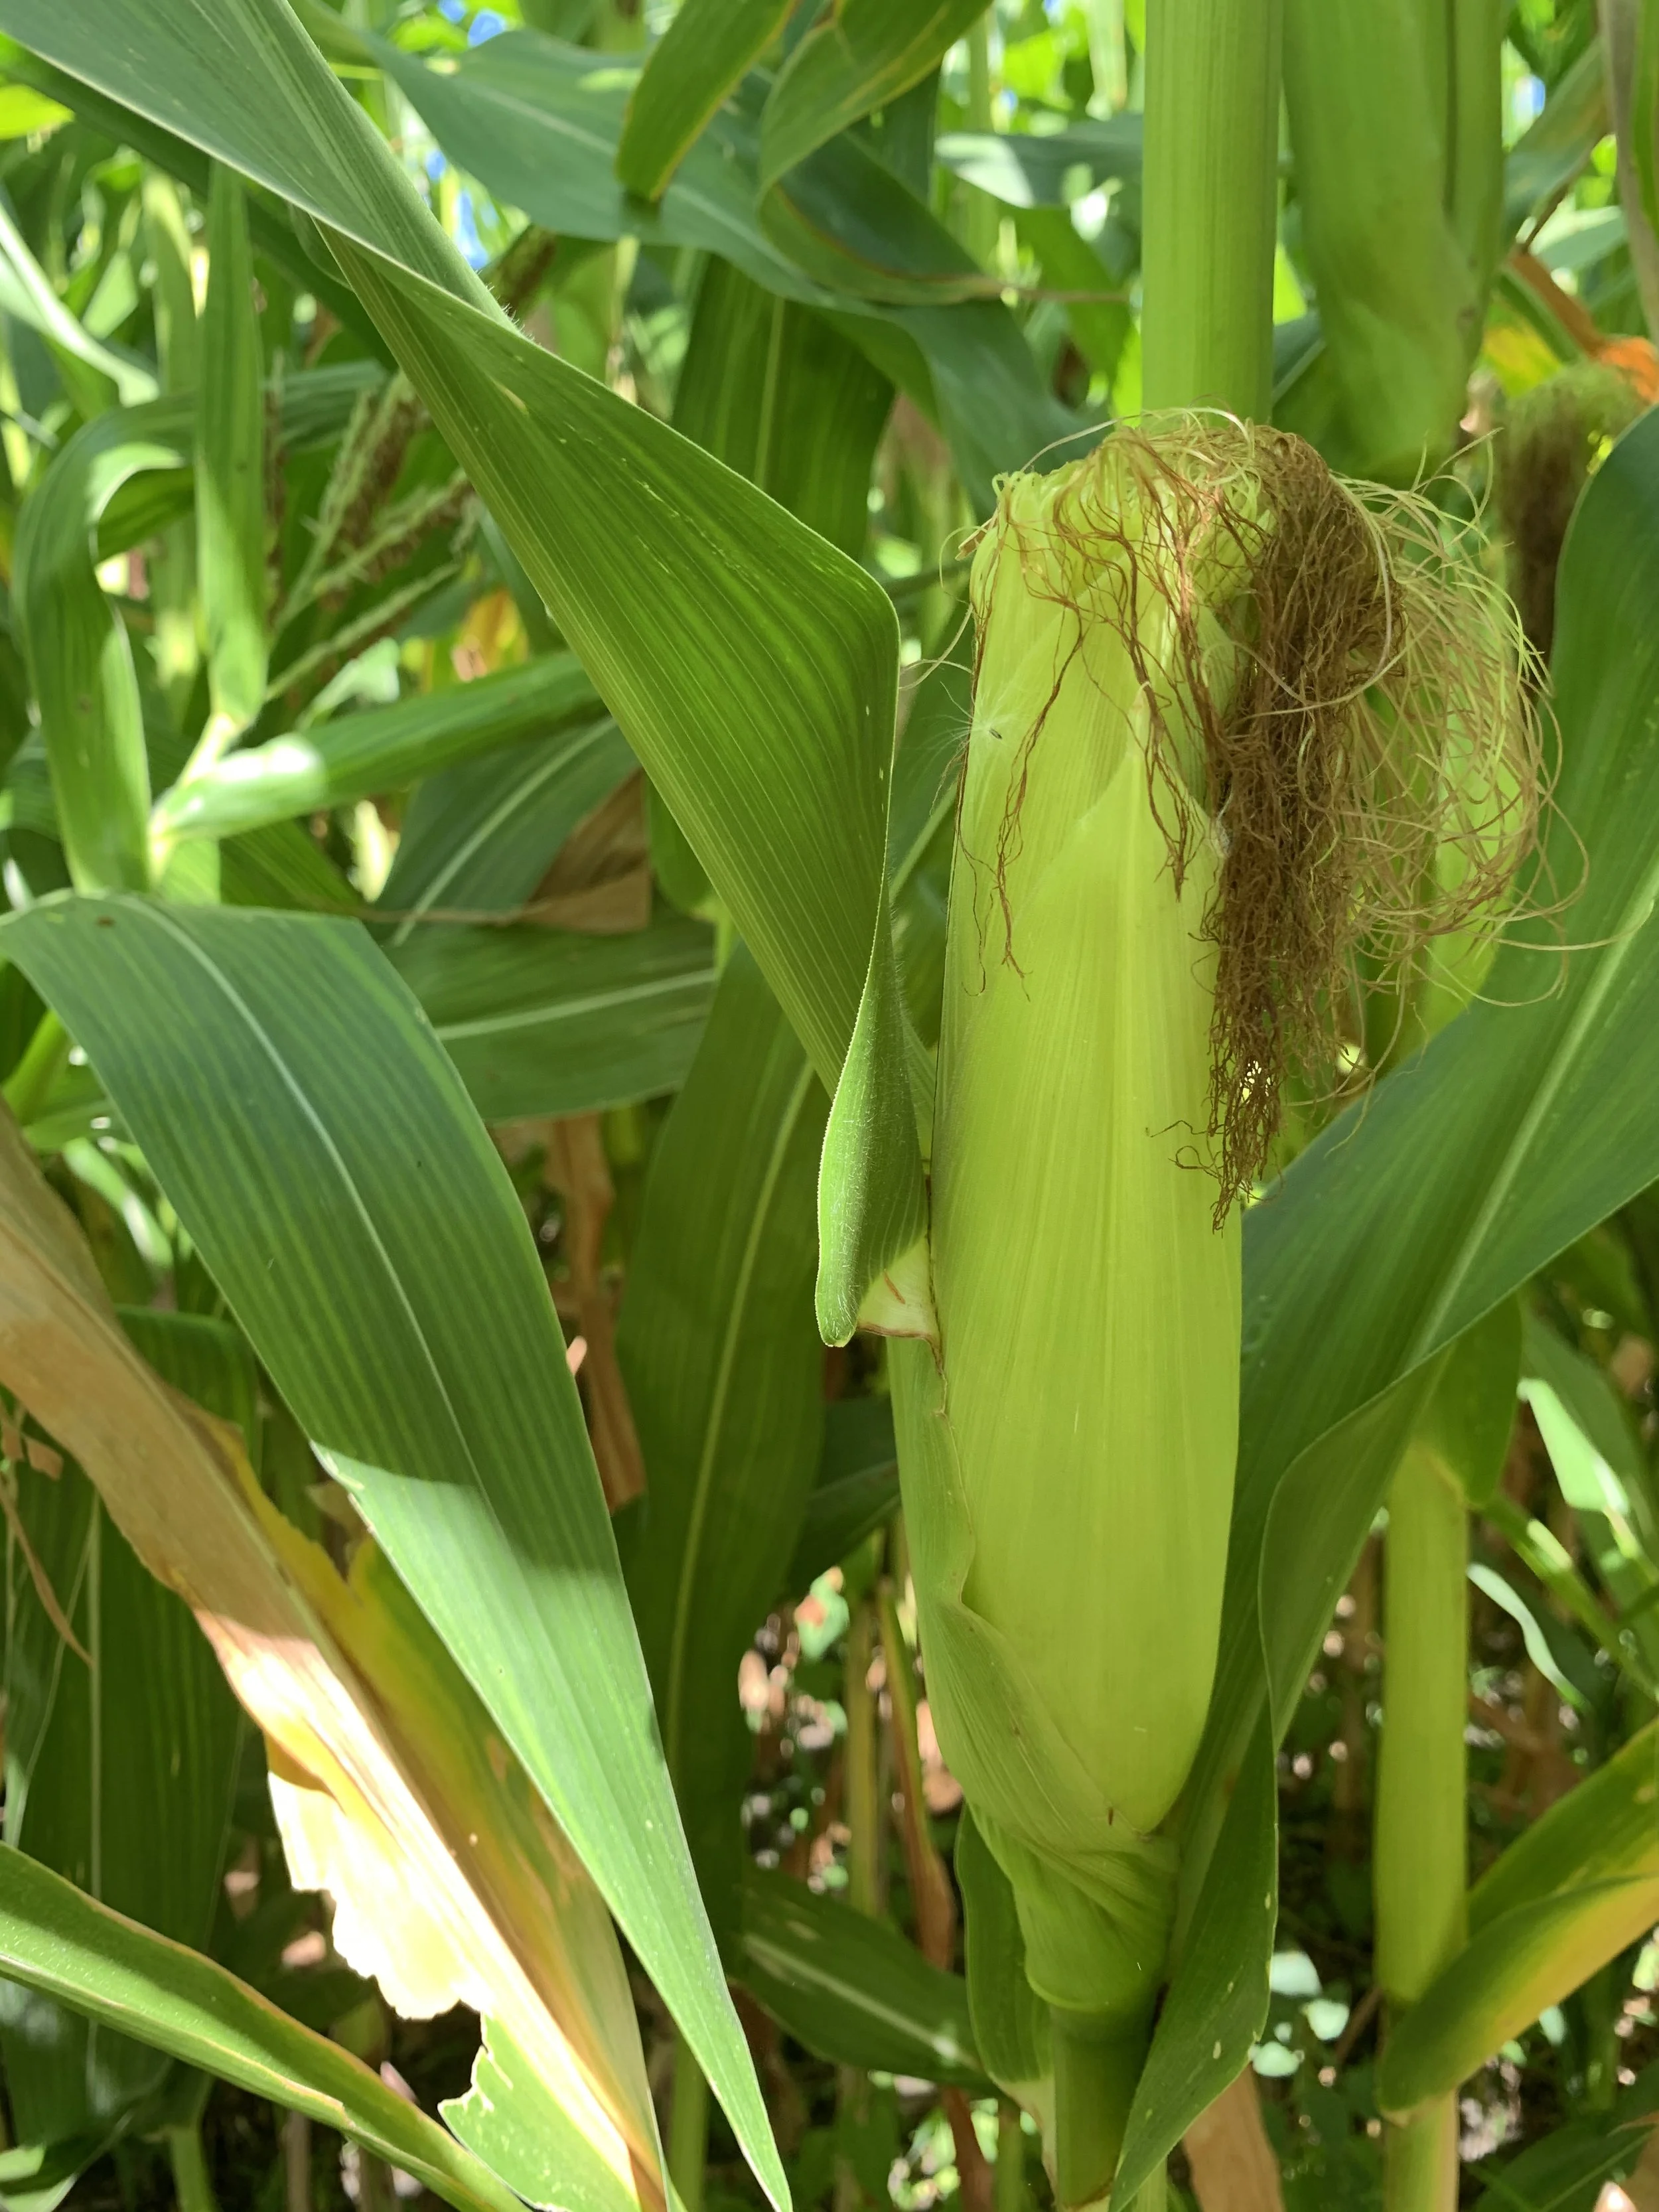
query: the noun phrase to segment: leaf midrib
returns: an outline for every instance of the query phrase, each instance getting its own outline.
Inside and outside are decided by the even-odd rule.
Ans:
[[[556,1024],[641,1000],[710,988],[716,979],[717,969],[711,964],[604,993],[547,1003],[514,1012],[434,1025],[437,1036],[445,1043]]]

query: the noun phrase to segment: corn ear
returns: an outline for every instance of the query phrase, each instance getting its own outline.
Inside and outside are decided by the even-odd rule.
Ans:
[[[1056,2197],[1072,2207],[1109,2190],[1168,1960],[1178,1860],[1170,1821],[1205,1729],[1216,1659],[1237,1441],[1241,1296],[1237,1206],[1272,1140],[1284,1073],[1322,1047],[1360,931],[1382,929],[1407,962],[1421,936],[1453,924],[1530,834],[1533,753],[1515,746],[1506,638],[1485,582],[1443,585],[1432,517],[1403,500],[1379,515],[1295,438],[1191,416],[1116,437],[1051,476],[1006,478],[973,565],[978,653],[950,896],[926,1247],[938,1334],[889,1347],[901,1470],[933,1716],[981,1844],[1012,1899],[1030,1991],[1047,2008]],[[1449,837],[1471,854],[1466,880],[1440,909],[1423,911],[1426,863]]]
[[[933,1266],[945,1366],[923,1346],[891,1347],[908,1505],[935,1724],[984,1843],[1013,1891],[1031,1990],[1050,2008],[1060,2163],[1078,2202],[1108,2181],[1165,1959],[1174,1905],[1175,1849],[1155,1832],[1181,1790],[1203,1729],[1215,1658],[1237,1429],[1239,1250],[1237,1219],[1214,1225],[1215,1186],[1193,1161],[1209,1115],[1212,959],[1198,934],[1213,870],[1200,851],[1176,890],[1152,796],[1136,679],[1127,646],[1105,626],[1081,631],[1073,607],[1094,579],[1071,575],[1050,527],[1069,477],[1013,482],[975,565],[981,645],[951,893],[934,1138]],[[1067,2123],[1082,2111],[1100,2140],[1068,2145]]]

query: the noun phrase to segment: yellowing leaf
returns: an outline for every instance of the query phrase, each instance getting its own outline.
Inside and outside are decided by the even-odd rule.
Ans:
[[[239,1698],[272,1744],[273,1795],[298,1880],[333,1893],[342,1953],[380,1978],[390,2002],[419,2015],[465,2002],[496,2026],[497,2063],[480,2056],[489,2088],[450,2111],[462,2139],[500,2124],[499,2099],[524,2096],[567,2135],[586,2180],[583,2208],[663,2207],[659,2147],[630,1995],[616,1936],[598,1889],[436,1636],[374,1547],[362,1547],[349,1580],[263,1496],[237,1433],[167,1388],[126,1340],[78,1229],[46,1185],[9,1115],[0,1115],[0,1380],[80,1462],[143,1562],[193,1607]],[[499,2051],[512,2052],[510,2084]]]

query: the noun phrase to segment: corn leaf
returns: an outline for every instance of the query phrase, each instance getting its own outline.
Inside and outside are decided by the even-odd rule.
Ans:
[[[489,2169],[337,2045],[289,2019],[222,1967],[100,1905],[59,1876],[9,1847],[0,1847],[0,1970],[95,2020],[343,2132],[374,2154],[414,2174],[458,2212],[520,2212],[518,2198]]]
[[[798,41],[774,82],[763,115],[759,181],[762,191],[847,126],[890,103],[927,76],[984,11],[985,0],[845,0]]]
[[[139,1360],[120,1330],[86,1250],[8,1121],[0,1122],[0,1376],[79,1457],[149,1571],[191,1606],[239,1697],[268,1735],[272,1793],[297,1881],[334,1893],[336,1944],[404,2010],[430,2014],[461,2001],[495,2018],[531,2057],[540,2100],[554,2101],[610,2179],[609,2203],[660,2212],[654,2127],[634,2015],[615,1936],[598,1893],[444,1648],[371,1545],[359,1549],[349,1582],[268,1503],[250,1474],[237,1431],[200,1416]],[[127,1788],[118,1802],[129,1820],[138,1792]]]
[[[873,459],[892,401],[892,385],[849,340],[807,308],[759,285],[731,264],[712,260],[702,281],[674,403],[674,428],[758,485],[830,543],[854,557],[862,551],[869,522],[867,495]]]
[[[750,1868],[744,1879],[739,1978],[791,2033],[817,2054],[845,2064],[907,2074],[982,2090],[986,2080],[975,2051],[964,1982],[932,1966],[887,1923],[862,1915],[781,1872]]]
[[[201,331],[202,391],[196,415],[197,558],[211,710],[221,748],[257,716],[264,699],[268,654],[265,632],[264,394],[259,319],[253,295],[252,260],[244,193],[234,173],[215,165],[208,206],[209,277]]]
[[[152,828],[166,836],[227,836],[397,788],[533,735],[552,735],[578,718],[590,719],[599,711],[596,696],[573,654],[552,654],[490,674],[469,684],[347,714],[240,750],[164,793],[154,811]]]
[[[442,1051],[404,988],[356,925],[120,900],[40,904],[4,925],[4,945],[86,1046],[92,1061],[283,1395],[353,1492],[367,1521],[586,1864],[741,2116],[748,2077],[732,2078],[721,2038],[736,2033],[656,1740],[646,1677],[562,1340],[516,1196]],[[426,1202],[406,1203],[410,1174],[419,1173]]]
[[[471,52],[447,76],[386,47],[376,53],[456,162],[535,220],[563,234],[704,247],[769,290],[841,319],[840,329],[942,424],[975,503],[988,507],[993,478],[1079,426],[1048,394],[1022,331],[1001,301],[974,296],[986,289],[974,265],[896,177],[846,141],[825,166],[808,164],[791,175],[788,202],[769,195],[770,235],[755,215],[758,117],[737,100],[720,111],[653,211],[627,199],[611,175],[625,101],[628,66],[614,55],[595,59],[526,33],[509,33]]]
[[[635,769],[635,758],[615,724],[603,717],[580,721],[564,731],[520,741],[489,756],[443,769],[426,781],[411,800],[396,858],[377,906],[386,919],[388,949],[407,945],[437,920],[513,915],[526,903],[566,842]]]
[[[754,215],[753,161],[734,159],[736,121],[725,111],[690,149],[655,206],[630,197],[616,173],[619,146],[640,64],[634,56],[594,53],[526,31],[510,31],[470,52],[444,75],[386,45],[376,45],[374,58],[414,105],[452,158],[532,220],[580,237],[605,240],[635,235],[642,243],[693,246],[720,256],[770,289],[810,301],[815,289],[760,229]]]
[[[64,447],[21,509],[15,554],[16,605],[51,772],[59,829],[72,879],[82,889],[143,888],[149,882],[148,828],[149,780],[137,683],[126,627],[106,600],[93,566],[98,520],[120,487],[143,471],[177,471],[189,464],[194,405],[176,398],[107,412],[85,425]]]
[[[811,1314],[814,1193],[825,1103],[822,1089],[749,956],[739,949],[726,967],[698,1056],[653,1152],[617,1343],[647,1468],[647,1493],[624,1515],[617,1536],[653,1685],[666,1759],[717,1932],[728,1945],[738,1923],[742,1837],[734,1813],[753,1753],[735,1690],[738,1663],[777,1589],[817,1464],[823,1425],[822,1352]]]
[[[1000,280],[984,271],[925,204],[853,136],[843,136],[819,148],[769,188],[760,204],[761,225],[797,265],[820,285],[855,301],[897,308],[994,301],[1000,289]]]
[[[482,1118],[491,1123],[590,1112],[674,1091],[685,1081],[708,1017],[716,981],[713,934],[704,924],[665,911],[644,931],[616,937],[592,937],[529,927],[509,929],[419,929],[392,957],[436,1031]]]
[[[687,0],[653,51],[632,91],[616,157],[616,173],[628,191],[654,203],[720,105],[775,38],[790,13],[789,0]]]
[[[199,148],[138,113],[81,78],[59,69],[8,36],[0,41],[0,63],[8,76],[56,100],[112,143],[130,147],[189,189],[204,204],[210,189],[210,160]],[[283,208],[265,195],[252,195],[247,210],[255,247],[302,288],[313,293],[368,349],[373,359],[331,365],[319,374],[325,376],[375,371],[388,356],[374,326],[337,271],[318,268],[307,257]],[[154,395],[152,388],[134,387],[131,404]],[[301,371],[297,380],[307,380],[320,372]]]

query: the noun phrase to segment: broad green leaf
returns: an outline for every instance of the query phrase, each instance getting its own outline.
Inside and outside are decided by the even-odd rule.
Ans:
[[[985,2080],[974,2048],[965,1983],[929,1964],[890,1923],[862,1915],[781,1872],[750,1868],[744,1882],[742,1952],[737,1976],[787,2029],[809,2049],[839,2063],[915,2075],[926,2080],[982,2088]]]
[[[1095,241],[1084,240],[1066,210],[1041,206],[1023,212],[1016,221],[1020,242],[1036,253],[1044,287],[1064,295],[1067,322],[1075,342],[1091,370],[1108,379],[1115,378],[1134,324],[1129,305],[1130,284],[1139,252],[1138,242],[1121,222],[1108,224]],[[1103,256],[1115,256],[1111,266]]]
[[[160,836],[223,836],[337,805],[419,781],[446,768],[533,735],[554,733],[577,718],[592,719],[599,706],[592,687],[573,654],[551,654],[447,690],[416,695],[386,707],[362,708],[240,750],[164,793],[153,811],[152,830]]]
[[[177,187],[173,179],[154,167],[147,168],[142,190],[146,240],[155,267],[152,293],[158,360],[164,390],[171,394],[195,391],[199,379],[201,336],[194,295],[190,234]]]
[[[809,277],[850,300],[901,307],[995,300],[1000,280],[985,272],[917,195],[912,192],[854,136],[842,136],[820,147],[765,191],[759,210],[761,226]]]
[[[790,14],[790,0],[685,0],[633,88],[616,158],[617,175],[628,191],[647,201],[656,202],[688,150],[730,91],[769,46]]]
[[[787,229],[787,250],[766,234],[755,214],[758,113],[729,102],[690,152],[654,211],[627,200],[611,173],[628,88],[629,64],[512,32],[473,51],[447,76],[386,48],[380,58],[453,159],[507,202],[560,234],[701,247],[718,254],[769,290],[840,317],[841,331],[942,424],[976,506],[989,508],[992,478],[1079,427],[1048,393],[1022,330],[1000,300],[969,297],[953,307],[932,303],[981,286],[972,265],[896,179],[853,149],[848,173],[863,196],[858,209],[842,209],[835,198],[842,177],[839,151],[826,172],[808,168],[791,177],[792,208],[773,210]],[[819,258],[830,283],[817,281],[791,258],[794,249]],[[901,231],[920,261],[895,258]],[[876,305],[892,290],[916,305]],[[851,296],[831,288],[842,281],[860,288]]]
[[[1404,2116],[1434,2096],[1450,2093],[1498,2048],[1650,1928],[1659,1912],[1659,1781],[1656,1776],[1656,1728],[1650,1725],[1595,1774],[1557,1802],[1505,1850],[1469,1894],[1469,1942],[1390,2035],[1378,2072],[1377,2094],[1384,2111]]]
[[[415,793],[393,865],[377,905],[386,920],[388,949],[409,945],[440,919],[514,914],[526,904],[565,842],[635,769],[635,758],[613,721],[584,720],[561,732],[530,738],[434,775]]]
[[[869,526],[868,495],[875,451],[891,404],[892,386],[854,344],[807,307],[762,288],[729,263],[712,260],[700,284],[686,355],[675,389],[674,428],[756,483],[832,544],[855,557],[862,551]]]
[[[900,982],[885,884],[860,1013],[825,1127],[818,1189],[819,1264],[814,1299],[819,1329],[826,1344],[844,1345],[862,1324],[892,1334],[934,1334],[927,1240],[928,1200],[921,1166],[918,1125],[910,1073],[911,1038]]]
[[[739,158],[733,119],[723,112],[688,152],[655,206],[629,198],[616,168],[629,100],[641,72],[637,58],[566,46],[529,31],[514,31],[471,51],[444,75],[388,46],[376,46],[374,57],[414,105],[450,157],[507,203],[550,228],[592,240],[637,236],[642,243],[696,247],[721,256],[769,288],[807,301],[817,289],[763,234],[754,218],[754,160]]]
[[[62,70],[8,37],[0,43],[0,62],[8,74],[59,101],[112,143],[128,146],[192,191],[198,202],[205,203],[210,185],[210,160],[198,147],[139,114],[79,76]],[[286,210],[267,194],[250,197],[249,218],[254,245],[302,289],[312,291],[372,353],[374,360],[334,365],[322,374],[375,371],[387,356],[374,325],[336,270],[318,267],[307,255]],[[301,371],[301,380],[319,374],[317,371]]]
[[[85,425],[64,447],[21,509],[15,553],[15,603],[50,765],[60,832],[73,880],[82,889],[144,888],[149,881],[148,834],[149,785],[137,681],[126,626],[105,599],[94,570],[94,550],[99,519],[118,489],[142,470],[175,471],[188,465],[194,410],[191,401],[173,398],[130,410],[112,410]]]
[[[890,102],[930,73],[982,13],[987,0],[841,0],[832,14],[809,29],[791,51],[768,97],[763,128],[760,187],[766,191],[780,177],[854,122]]]
[[[144,1358],[170,1386],[240,1431],[251,1464],[258,1465],[259,1430],[258,1381],[256,1364],[245,1340],[230,1322],[210,1316],[146,1307],[124,1307],[117,1310],[124,1333]]]
[[[868,527],[865,492],[890,390],[845,342],[823,331],[805,311],[768,297],[736,271],[724,270],[705,282],[676,404],[676,422],[732,465],[752,475],[824,535],[857,550]],[[916,1165],[915,1122],[908,1086],[907,1048],[889,913],[884,900],[877,918],[871,970],[825,1139],[819,1185],[823,1259],[817,1306],[820,1328],[830,1341],[843,1342],[853,1334],[866,1291],[882,1268],[915,1243],[925,1224],[925,1196]]]
[[[825,1100],[804,1054],[747,953],[739,949],[726,964],[698,1056],[654,1149],[618,1328],[617,1351],[645,1460],[648,1489],[618,1523],[618,1541],[655,1698],[664,1748],[717,1934],[728,1944],[737,1928],[743,1843],[737,1813],[753,1748],[736,1695],[738,1664],[775,1596],[818,1461],[823,1425],[822,1350],[812,1320],[813,1200]]]
[[[90,2017],[342,2132],[374,2154],[415,2175],[458,2212],[520,2212],[519,2199],[486,2166],[337,2044],[287,2018],[242,1982],[204,1958],[121,1917],[9,1847],[0,1847],[0,1970]]]
[[[656,1738],[647,1680],[562,1340],[517,1198],[450,1065],[407,992],[356,925],[121,899],[46,902],[0,926],[5,951],[41,987],[89,1057],[283,1396],[346,1484],[402,1580],[444,1641],[599,1886],[763,2162],[769,2144],[750,2072],[732,2062],[738,2036]],[[424,1202],[409,1204],[410,1176],[418,1174]]]
[[[1565,1613],[1588,1633],[1594,1648],[1608,1653],[1644,1696],[1659,1703],[1659,1680],[1644,1655],[1650,1638],[1644,1633],[1639,1644],[1636,1634],[1644,1630],[1650,1607],[1625,1626],[1607,1610],[1552,1530],[1517,1507],[1500,1491],[1486,1502],[1482,1514]],[[1498,1598],[1521,1621],[1531,1656],[1534,1640],[1543,1644],[1545,1656],[1539,1670],[1548,1677],[1561,1671],[1553,1656],[1565,1635],[1561,1623],[1515,1605],[1513,1594],[1505,1584]],[[1502,1581],[1492,1570],[1471,1568],[1471,1578],[1483,1580],[1488,1588]],[[1606,1686],[1592,1674],[1590,1687],[1600,1694]],[[1584,1702],[1576,1688],[1565,1692],[1575,1704]],[[1557,1641],[1552,1646],[1547,1624]]]
[[[1510,1616],[1521,1630],[1528,1659],[1565,1703],[1582,1716],[1593,1712],[1601,1685],[1598,1679],[1592,1653],[1573,1631],[1534,1600],[1522,1594],[1495,1571],[1476,1561],[1468,1567],[1468,1580]]]
[[[1012,206],[1024,209],[1066,206],[1107,183],[1139,178],[1142,155],[1143,118],[1139,112],[1129,112],[1077,124],[1054,133],[948,132],[939,137],[935,152],[940,164],[966,181]]]
[[[234,173],[215,165],[208,206],[209,277],[201,330],[202,388],[196,412],[197,564],[205,641],[211,719],[201,757],[210,760],[257,716],[264,701],[266,680],[264,369],[259,318],[253,295],[253,269],[244,192]]]
[[[511,331],[437,289],[343,247],[357,286],[479,487],[633,748],[684,830],[828,1085],[840,1073],[875,933],[896,675],[896,623],[887,595],[853,564],[696,447]]]
[[[884,834],[895,669],[891,605],[864,574],[786,516],[716,463],[657,425],[572,372],[430,286],[414,292],[368,257],[343,249],[358,284],[451,439],[487,483],[496,514],[686,835],[836,1101],[825,1150],[832,1166],[821,1188],[821,1322],[845,1340],[871,1285],[890,1291],[895,1327],[915,1327],[926,1288],[894,1263],[913,1250],[926,1202],[904,1060],[894,1055],[904,1022],[885,908]],[[579,479],[563,482],[572,419],[595,407],[592,449],[623,464],[615,498],[631,502],[638,537],[585,525],[578,561]],[[477,435],[477,372],[488,367],[494,395],[519,396],[518,444],[550,489],[532,504],[522,471],[509,473]],[[847,954],[863,943],[856,1032],[842,1030]],[[665,563],[648,605],[637,592],[641,549]],[[708,501],[696,518],[679,504],[702,489]],[[551,372],[566,417],[554,431]],[[742,669],[753,687],[734,695],[733,672]]]
[[[686,1079],[708,1017],[716,981],[713,934],[704,924],[664,910],[645,931],[612,937],[586,936],[529,927],[504,929],[419,928],[390,957],[428,1018],[483,1119],[489,1123],[592,1112],[677,1091]]]
[[[296,823],[280,823],[227,839],[220,848],[221,896],[227,904],[294,908],[313,913],[353,911],[358,904],[356,892],[313,838]]]
[[[337,1948],[377,1978],[398,2009],[428,2015],[462,2001],[498,2022],[533,2059],[540,2100],[554,2100],[611,2179],[610,2212],[660,2212],[656,2136],[635,2020],[614,1930],[595,1887],[442,1645],[371,1543],[358,1546],[348,1580],[271,1506],[255,1483],[235,1429],[198,1414],[138,1358],[122,1333],[84,1246],[8,1121],[0,1123],[0,1376],[76,1452],[151,1575],[189,1603],[238,1696],[267,1735],[272,1798],[296,1881],[333,1894]],[[135,1838],[169,1830],[160,1815],[132,1827]],[[149,1786],[170,1787],[166,1761],[150,1764]],[[220,1378],[222,1403],[236,1396],[234,1376]],[[142,1747],[143,1731],[128,1730],[125,1757]],[[153,1679],[143,1667],[130,1670],[142,1694]]]

